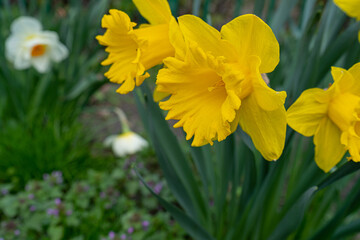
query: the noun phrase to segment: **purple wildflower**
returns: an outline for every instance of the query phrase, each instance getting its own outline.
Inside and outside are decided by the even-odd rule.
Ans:
[[[4,189],[1,190],[2,195],[7,195],[9,192],[9,190],[4,188]]]
[[[36,206],[32,205],[29,207],[30,212],[32,212],[36,211]]]
[[[20,230],[16,229],[14,232],[15,237],[16,236],[19,236],[20,234]]]
[[[163,184],[161,183],[157,183],[154,188],[154,192],[157,194],[159,194],[161,191],[163,187]]]
[[[58,171],[54,171],[52,174],[53,177],[55,177],[55,181],[58,185],[59,184],[63,183],[63,177],[62,172]]]
[[[35,199],[34,198],[34,193],[33,195],[32,193],[28,195],[28,199],[31,200]]]
[[[46,182],[48,180],[50,176],[48,175],[50,174],[43,174],[43,178]]]
[[[150,224],[149,221],[146,220],[142,222],[142,226],[144,230],[147,230]]]
[[[129,227],[131,228],[128,228],[127,232],[130,234],[132,234],[134,232],[134,228],[133,227]]]
[[[67,210],[66,213],[67,216],[73,215],[71,214],[73,213],[72,210]]]
[[[110,231],[108,235],[110,239],[114,239],[115,237],[115,233],[112,231]]]
[[[60,205],[62,201],[61,200],[60,198],[56,198],[54,201],[56,205]]]
[[[120,240],[126,240],[127,238],[126,234],[121,234],[120,238],[122,239]]]
[[[47,214],[51,216],[51,215],[56,216],[60,215],[59,214],[59,210],[57,209],[48,209],[47,212]]]
[[[102,198],[102,199],[106,197],[106,194],[103,190],[100,194],[100,198]]]

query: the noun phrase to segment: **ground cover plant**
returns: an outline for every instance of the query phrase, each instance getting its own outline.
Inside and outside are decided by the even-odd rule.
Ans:
[[[232,1],[204,0],[182,1],[178,0],[86,1],[5,1],[0,2],[0,57],[2,64],[0,68],[0,239],[202,239],[206,240],[271,239],[357,239],[360,229],[359,212],[360,184],[359,180],[360,142],[360,5],[356,0],[276,0]],[[137,115],[129,114],[137,108]]]

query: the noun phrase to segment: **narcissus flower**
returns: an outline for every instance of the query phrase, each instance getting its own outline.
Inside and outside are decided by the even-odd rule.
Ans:
[[[111,135],[107,137],[104,141],[104,145],[107,147],[111,147],[115,155],[119,157],[123,157],[127,155],[131,155],[136,153],[148,147],[148,142],[143,138],[139,135],[131,131],[125,114],[121,109],[116,109],[114,110],[118,117],[122,127],[122,134],[116,135]]]
[[[355,18],[359,21],[360,21],[360,1],[358,0],[334,0],[334,3],[341,9],[349,16]],[[360,42],[360,30],[359,32],[358,38]]]
[[[165,0],[133,0],[143,17],[147,19],[150,24],[144,24],[135,30],[136,23],[132,22],[127,14],[119,10],[111,9],[109,15],[105,15],[102,20],[102,27],[107,29],[103,36],[96,36],[101,45],[107,46],[106,50],[109,54],[108,58],[101,63],[104,65],[111,65],[110,70],[104,75],[113,82],[121,84],[117,92],[125,94],[133,90],[135,86],[139,86],[150,75],[145,71],[156,65],[162,63],[163,58],[174,55],[174,50],[169,41],[169,25],[170,21],[175,21],[172,16],[168,2]]]
[[[131,131],[124,133],[117,135],[118,136],[113,135],[107,138],[105,142],[107,146],[111,146],[113,151],[115,155],[119,157],[123,157],[127,155],[131,155],[136,153],[148,147],[148,142],[139,135]]]
[[[41,23],[37,20],[31,17],[20,17],[14,21],[11,26],[11,34],[5,42],[7,59],[13,63],[16,69],[25,69],[33,66],[39,72],[43,73],[49,70],[51,62],[60,62],[68,56],[68,50],[63,44],[59,42],[58,36],[56,32],[48,31],[43,31]]]
[[[267,160],[277,160],[281,154],[284,146],[286,126],[286,113],[283,105],[286,97],[286,92],[277,92],[267,86],[260,74],[273,71],[279,61],[279,45],[270,27],[259,18],[254,15],[243,15],[223,26],[220,32],[207,24],[197,17],[189,15],[178,17],[178,25],[172,21],[170,28],[170,40],[175,49],[175,57],[166,58],[164,62],[167,68],[160,70],[156,82],[158,92],[171,95],[166,101],[160,102],[160,107],[168,112],[166,119],[174,119],[179,121],[173,127],[182,127],[187,134],[186,139],[193,139],[192,146],[200,146],[208,143],[213,144],[214,140],[221,141],[236,130],[238,123],[250,136],[255,146]]]
[[[318,166],[327,173],[330,170],[341,160],[347,150],[349,151],[352,161],[360,162],[360,62],[348,70],[335,67],[332,68],[332,75],[335,82],[326,90],[316,88],[305,90],[292,106],[288,109],[287,114],[288,124],[295,130],[305,136],[314,136],[315,152],[315,160]]]

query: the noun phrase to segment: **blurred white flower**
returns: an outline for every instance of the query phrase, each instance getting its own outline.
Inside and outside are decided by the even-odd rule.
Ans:
[[[31,17],[27,17],[23,16],[16,19],[11,26],[11,35],[6,39],[5,46],[7,59],[13,63],[16,69],[25,69],[32,66],[38,70],[36,71],[43,73],[50,69],[51,61],[59,62],[68,56],[68,49],[60,42],[56,32],[48,31],[43,31],[41,23],[38,20]]]
[[[140,151],[147,147],[148,147],[148,142],[139,135],[131,131],[118,135],[112,135],[106,138],[104,142],[104,145],[109,147],[111,146],[114,153],[117,157],[123,157],[127,155],[135,154],[135,153]]]
[[[121,124],[123,133],[118,135],[112,135],[108,137],[104,140],[104,145],[107,147],[112,147],[114,154],[118,157],[123,157],[127,155],[131,155],[144,149],[148,147],[148,142],[139,135],[131,131],[125,113],[121,109],[117,108],[114,110]]]

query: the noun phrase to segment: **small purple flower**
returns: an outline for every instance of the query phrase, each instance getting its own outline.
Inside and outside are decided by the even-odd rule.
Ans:
[[[51,216],[51,215],[56,216],[60,215],[59,214],[59,210],[57,209],[48,209],[47,212],[47,214]]]
[[[142,226],[144,230],[147,230],[150,224],[149,221],[146,220],[142,222]]]
[[[9,190],[4,188],[4,189],[1,190],[2,195],[7,195],[9,192]]]
[[[28,199],[31,200],[35,199],[34,198],[34,193],[33,195],[32,193],[28,195]]]
[[[43,178],[46,182],[48,180],[50,176],[48,175],[50,174],[43,174]]]
[[[131,228],[128,228],[127,232],[130,234],[132,234],[134,232],[134,228],[133,227],[129,227]]]
[[[0,240],[4,240],[4,238],[0,238]]]
[[[30,212],[32,212],[36,211],[36,207],[33,205],[32,204],[29,208]]]
[[[106,194],[103,190],[100,194],[100,198],[102,198],[102,199],[106,197]]]
[[[17,236],[21,235],[20,234],[20,229],[19,231],[18,229],[14,231],[14,235]]]
[[[126,234],[121,234],[120,238],[122,239],[120,240],[126,240],[127,238]]]
[[[73,215],[71,214],[73,213],[72,210],[67,210],[66,213],[67,216]]]
[[[161,191],[163,187],[163,184],[161,183],[157,183],[154,188],[154,192],[157,194],[159,194]]]
[[[108,236],[110,239],[114,239],[115,237],[115,233],[112,231],[110,231],[108,235]]]
[[[60,205],[62,202],[60,198],[56,198],[54,201],[56,205]]]
[[[63,177],[62,172],[58,171],[56,171],[52,173],[52,176],[55,177],[55,180],[57,184],[59,184],[63,183]]]

